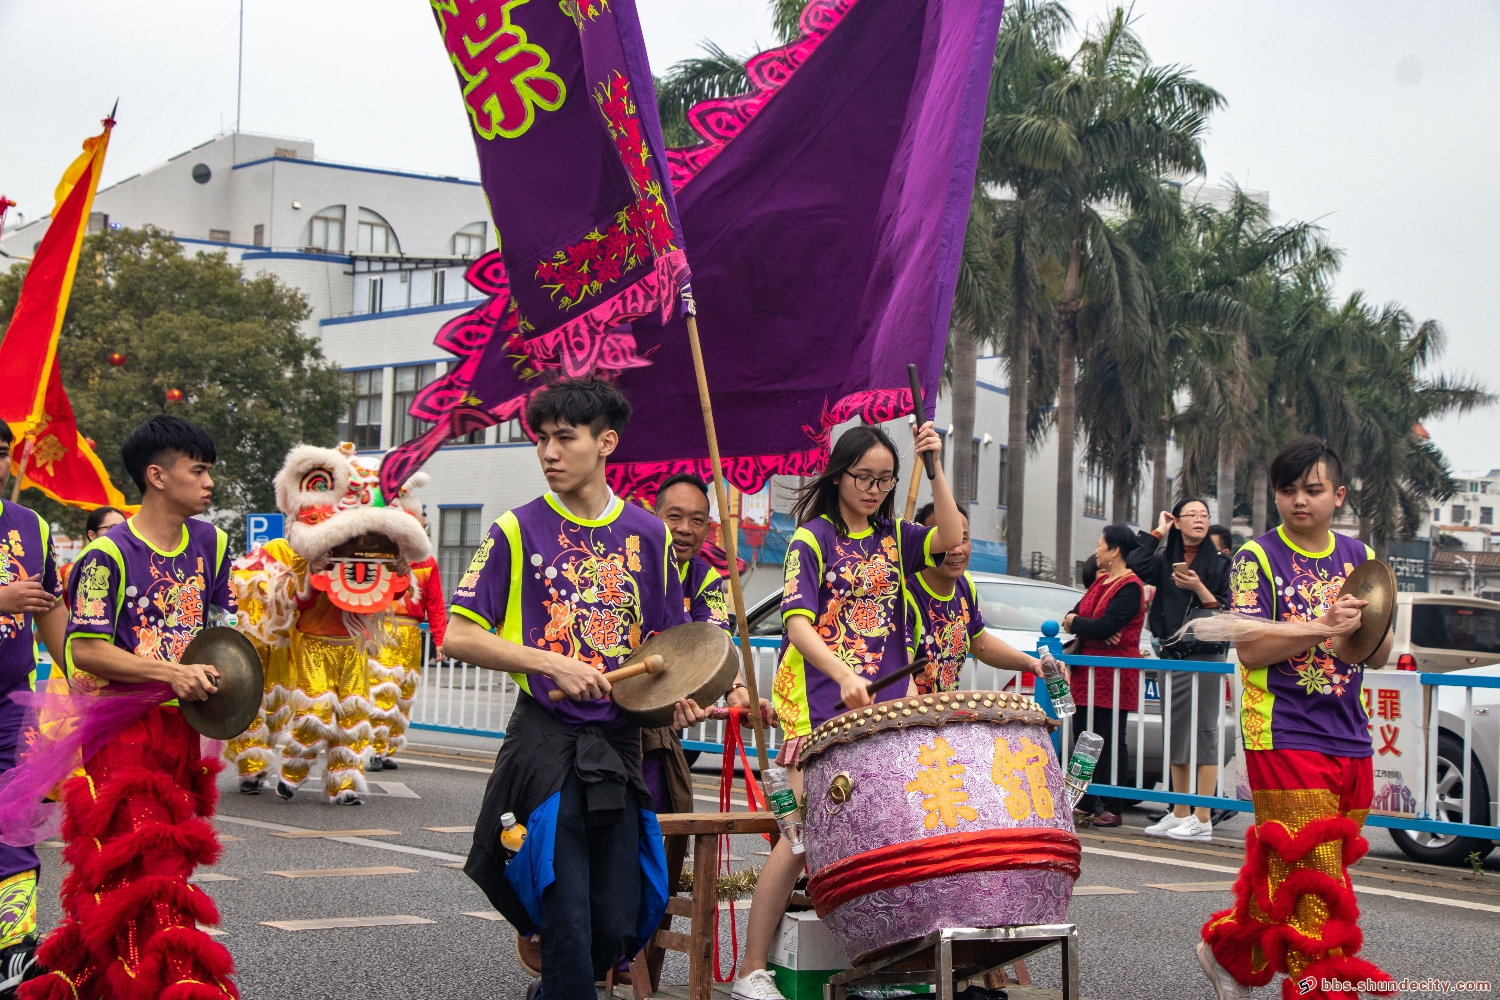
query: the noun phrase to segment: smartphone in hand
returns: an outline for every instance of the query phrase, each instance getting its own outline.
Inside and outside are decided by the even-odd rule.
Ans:
[[[1176,574],[1186,574],[1189,570],[1189,565],[1185,562],[1176,562],[1172,564],[1173,572]]]

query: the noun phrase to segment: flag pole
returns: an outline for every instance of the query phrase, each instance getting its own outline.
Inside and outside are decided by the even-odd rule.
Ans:
[[[25,439],[21,457],[9,502],[17,503],[31,454],[34,441],[33,435],[28,434]]]
[[[727,489],[721,465],[711,402],[693,305],[688,298],[686,324],[707,440],[717,503],[724,529],[721,533],[727,564],[727,574],[737,626],[743,671],[748,694],[751,701],[750,715],[753,727],[758,762],[762,773],[770,766],[766,748],[766,741],[745,606],[738,569],[737,542],[737,519],[731,516]]]
[[[908,364],[908,372],[913,402],[913,418],[919,427],[924,423],[925,407],[919,376],[915,364]],[[914,518],[921,481],[921,477],[916,468],[914,459],[910,485],[907,497],[905,511],[905,520],[910,521]],[[929,481],[935,477],[935,460],[930,452],[922,455]]]

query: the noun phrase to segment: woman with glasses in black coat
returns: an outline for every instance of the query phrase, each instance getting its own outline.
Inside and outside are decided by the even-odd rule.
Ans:
[[[1210,517],[1206,503],[1197,499],[1183,499],[1169,513],[1162,511],[1156,531],[1138,533],[1139,544],[1128,558],[1130,568],[1144,582],[1157,588],[1148,615],[1148,626],[1161,643],[1162,659],[1222,661],[1228,644],[1199,642],[1187,636],[1174,642],[1172,638],[1195,613],[1228,607],[1231,560],[1209,539]],[[1171,674],[1171,731],[1169,735],[1172,791],[1183,794],[1195,790],[1191,782],[1191,739],[1197,740],[1197,795],[1213,795],[1217,779],[1219,739],[1219,709],[1223,696],[1223,681],[1219,675],[1177,671]],[[1178,805],[1145,833],[1190,841],[1210,841],[1212,829],[1210,809]],[[1197,732],[1193,733],[1193,677],[1197,677]]]

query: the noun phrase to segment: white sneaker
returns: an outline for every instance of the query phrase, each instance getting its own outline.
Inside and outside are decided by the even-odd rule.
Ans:
[[[1144,833],[1148,835],[1160,837],[1165,836],[1172,830],[1188,822],[1194,815],[1190,812],[1187,816],[1179,817],[1169,811],[1162,819],[1153,825],[1145,828]]]
[[[731,994],[732,1000],[787,1000],[777,986],[774,976],[769,970],[761,969],[752,972],[743,978],[733,981]]]
[[[1240,983],[1227,971],[1218,964],[1208,944],[1200,941],[1196,949],[1199,962],[1216,991],[1216,996],[1221,1000],[1248,1000],[1252,996],[1253,988]]]
[[[1199,821],[1195,816],[1189,816],[1185,822],[1166,832],[1168,838],[1181,841],[1197,841],[1206,842],[1212,840],[1212,824]]]

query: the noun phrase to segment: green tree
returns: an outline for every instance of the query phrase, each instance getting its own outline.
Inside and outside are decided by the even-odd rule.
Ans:
[[[243,541],[243,513],[275,509],[273,479],[290,448],[299,443],[335,445],[339,419],[348,409],[347,389],[337,366],[324,360],[318,342],[301,331],[309,310],[301,294],[269,276],[248,278],[221,253],[189,255],[168,234],[151,228],[90,235],[84,242],[59,344],[61,373],[83,435],[92,438],[111,478],[132,503],[140,494],[123,467],[119,446],[132,428],[155,413],[170,412],[203,425],[217,445],[214,521],[229,531],[236,546]],[[84,514],[27,490],[24,502],[78,532]],[[0,324],[8,326],[24,277],[23,267],[0,276]],[[117,352],[126,356],[123,366],[111,366],[108,356]],[[184,395],[175,403],[166,397],[175,388]]]
[[[1061,286],[1057,247],[1059,236],[1057,220],[1038,191],[1047,171],[1057,169],[1071,152],[1070,136],[1062,122],[1038,109],[1040,91],[1063,75],[1067,66],[1055,49],[1072,24],[1069,13],[1059,3],[1014,0],[1006,8],[999,33],[979,157],[977,182],[981,190],[1001,192],[995,202],[993,252],[1000,269],[1002,319],[995,334],[1008,372],[1007,482],[1001,502],[1006,508],[1007,572],[1023,576],[1028,570],[1023,555],[1025,478],[1028,454],[1044,440],[1056,379],[1053,321]]]
[[[1104,341],[1142,340],[1150,336],[1151,280],[1127,241],[1106,216],[1123,208],[1147,218],[1168,211],[1175,194],[1161,181],[1165,175],[1202,173],[1201,140],[1209,113],[1223,104],[1222,96],[1178,67],[1152,65],[1123,8],[1115,8],[1099,28],[1086,36],[1062,76],[1041,89],[1033,117],[1055,123],[1036,137],[1016,129],[1011,141],[1036,145],[1036,163],[1059,157],[1061,166],[1045,171],[1038,189],[1063,227],[1067,242],[1065,275],[1057,323],[1058,382],[1056,424],[1058,434],[1056,580],[1072,581],[1073,486],[1077,427],[1076,375],[1080,348],[1079,314],[1088,304],[1092,336]]]

